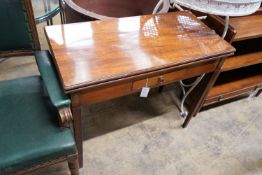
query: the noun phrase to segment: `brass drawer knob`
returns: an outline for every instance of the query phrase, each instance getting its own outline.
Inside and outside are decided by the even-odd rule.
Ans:
[[[223,100],[223,96],[221,95],[219,96],[217,101],[219,102]]]
[[[160,84],[164,83],[165,80],[163,76],[160,76],[158,79],[158,83]]]

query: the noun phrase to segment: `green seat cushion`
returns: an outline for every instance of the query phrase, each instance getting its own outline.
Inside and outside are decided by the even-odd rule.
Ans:
[[[66,128],[60,128],[58,124],[57,110],[54,109],[47,97],[43,96],[40,76],[35,76],[14,80],[4,81],[0,82],[0,132],[1,130],[0,139],[0,174],[15,171],[33,166],[57,158],[76,153],[76,149],[74,139],[70,129]]]

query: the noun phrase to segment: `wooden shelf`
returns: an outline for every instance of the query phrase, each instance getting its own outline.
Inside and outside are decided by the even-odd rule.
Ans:
[[[210,91],[206,100],[205,101],[205,105],[208,105],[214,103],[232,98],[240,95],[241,94],[245,94],[250,93],[259,88],[262,88],[262,64],[258,64],[258,65],[251,66],[244,68],[229,71],[222,73],[221,74],[217,80],[216,84],[215,85]]]
[[[245,54],[243,55],[235,56],[227,58],[222,67],[222,69],[221,71],[223,72],[235,69],[252,65],[262,63],[262,51],[260,51],[258,52]]]
[[[234,81],[233,81],[223,84],[215,86],[214,86],[208,95],[208,98],[210,98],[223,95],[229,93],[236,91],[240,89],[244,89],[248,87],[252,87],[258,85],[258,84],[262,84],[262,75],[255,75],[257,76],[250,77],[244,78],[246,79],[241,79]]]
[[[231,18],[230,20],[230,24],[237,32],[232,42],[255,38],[262,37],[262,14],[258,14],[260,13],[254,15],[248,16]]]
[[[234,17],[230,18],[230,24],[229,29],[227,35],[225,39],[233,45],[236,49],[235,56],[230,57],[226,59],[221,69],[221,72],[215,84],[211,90],[210,90],[208,95],[204,102],[204,106],[206,106],[230,99],[241,98],[239,97],[247,96],[257,90],[261,90],[255,95],[258,95],[262,92],[262,25],[262,7],[255,13],[251,15],[242,17]],[[205,22],[208,26],[214,29],[220,36],[223,32],[225,24],[224,18],[217,16],[213,15],[209,15]]]

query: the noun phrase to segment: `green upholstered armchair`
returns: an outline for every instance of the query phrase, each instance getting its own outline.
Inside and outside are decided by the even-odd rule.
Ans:
[[[0,18],[1,22],[0,33],[0,58],[30,54],[35,54],[36,61],[41,75],[5,81],[0,81],[0,170],[0,174],[24,174],[46,166],[67,160],[71,174],[75,175],[79,173],[79,169],[77,151],[73,135],[70,129],[66,127],[68,122],[72,121],[72,115],[70,109],[70,99],[61,90],[54,66],[50,55],[48,51],[39,51],[39,43],[33,16],[31,2],[30,0],[3,0],[0,4]]]

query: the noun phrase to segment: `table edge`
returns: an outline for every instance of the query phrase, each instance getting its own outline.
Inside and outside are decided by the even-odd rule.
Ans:
[[[221,54],[220,54],[209,56],[209,58],[205,57],[202,58],[193,62],[191,61],[182,62],[181,64],[170,64],[152,68],[148,69],[144,69],[139,71],[132,72],[131,74],[123,74],[116,76],[106,78],[95,81],[92,81],[75,85],[73,86],[65,86],[63,81],[62,81],[60,73],[59,72],[60,79],[63,85],[64,92],[68,94],[73,93],[95,87],[110,83],[115,83],[129,79],[134,79],[139,76],[145,74],[155,73],[162,71],[166,69],[173,69],[196,64],[204,62],[212,61],[213,60],[227,57],[232,56],[236,50],[232,47],[232,49],[228,51]]]

